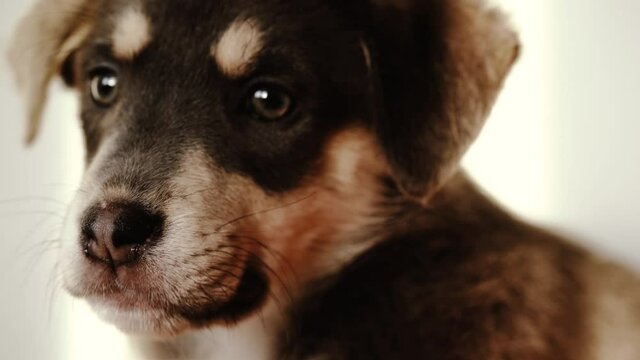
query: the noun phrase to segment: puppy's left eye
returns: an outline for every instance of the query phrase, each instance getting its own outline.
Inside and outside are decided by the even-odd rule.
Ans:
[[[247,103],[249,113],[261,120],[270,121],[278,120],[286,117],[293,112],[295,105],[293,98],[285,89],[279,86],[270,84],[264,84],[253,87],[249,93],[249,97]]]
[[[90,85],[91,97],[96,104],[103,106],[108,106],[113,104],[117,98],[118,90],[118,77],[116,71],[106,68],[100,69],[93,72],[91,79]]]

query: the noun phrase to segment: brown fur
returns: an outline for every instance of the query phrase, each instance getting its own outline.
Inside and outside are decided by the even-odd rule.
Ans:
[[[145,1],[150,22],[159,12],[174,26],[168,35],[160,25],[139,33],[170,37],[180,31],[197,39],[205,33],[205,50],[179,47],[192,39],[143,39],[126,48],[126,63],[118,66],[138,70],[125,102],[83,113],[89,165],[82,188],[72,208],[64,246],[67,261],[63,276],[70,293],[88,298],[105,317],[127,331],[175,336],[190,330],[237,321],[239,330],[253,327],[264,309],[268,320],[265,352],[278,347],[282,359],[420,359],[429,356],[439,360],[634,360],[640,358],[640,279],[559,237],[519,221],[488,200],[459,169],[459,160],[481,131],[483,124],[519,51],[518,41],[503,15],[479,0],[378,0],[332,4],[331,10],[300,14],[289,19],[292,24],[273,23],[262,3],[243,2],[242,16],[224,20],[238,26],[230,37],[243,40],[240,47],[210,45],[215,40],[211,28],[176,24],[173,16],[197,17],[200,9],[190,3]],[[26,89],[29,111],[28,141],[34,140],[40,120],[48,83],[57,70],[80,92],[85,91],[83,43],[110,26],[94,15],[100,6],[107,4],[117,10],[128,2],[55,0],[35,10],[21,26],[11,57],[21,85]],[[322,122],[283,139],[285,126],[250,120],[227,109],[223,98],[268,57],[284,53],[302,75],[326,86],[315,90],[337,109],[323,109]],[[135,202],[167,217],[160,239],[147,249],[135,265],[111,269],[84,258],[77,242],[83,213],[96,204]],[[341,56],[325,53],[307,57],[318,45],[299,44],[295,24],[300,15],[308,16],[349,41],[330,41],[306,29],[332,45],[338,44]],[[319,20],[313,16],[338,13],[354,21],[348,26],[333,17]],[[340,64],[325,67],[323,55]],[[279,44],[283,32],[295,39]],[[326,94],[339,94],[340,103]],[[182,49],[181,56],[166,56]]]
[[[436,359],[512,359],[539,360],[566,359],[577,360],[589,358],[591,342],[589,296],[586,290],[592,280],[586,276],[585,270],[591,265],[585,252],[547,233],[517,221],[493,205],[470,184],[462,174],[458,174],[433,200],[428,215],[417,209],[399,214],[396,237],[376,247],[349,266],[331,284],[328,289],[312,293],[300,307],[302,313],[297,315],[301,332],[311,339],[326,339],[322,342],[296,344],[298,338],[291,339],[292,358],[303,358],[307,351],[328,354],[330,359],[366,359],[360,354],[377,352],[380,359],[407,359],[420,358],[421,354],[437,354]],[[407,330],[397,339],[382,326],[386,321],[402,324]],[[355,344],[346,352],[338,344],[348,337]],[[370,317],[384,303],[389,312]],[[375,293],[378,287],[386,289],[383,293]],[[390,337],[395,342],[381,341]],[[406,309],[402,313],[391,309]],[[360,345],[371,349],[367,353]]]

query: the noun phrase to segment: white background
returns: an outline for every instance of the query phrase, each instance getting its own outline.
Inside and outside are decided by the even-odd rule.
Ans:
[[[465,165],[485,189],[520,216],[554,228],[633,266],[640,264],[640,191],[637,184],[640,179],[640,25],[640,2],[636,0],[502,0],[520,34],[524,46],[522,56],[512,75],[484,132],[465,160]],[[0,325],[0,357],[7,359],[123,359],[123,343],[117,332],[95,320],[80,302],[70,300],[60,293],[53,268],[56,257],[56,237],[68,202],[81,175],[83,154],[73,97],[56,84],[38,144],[27,150],[22,145],[24,114],[5,61],[0,66]],[[31,1],[1,0],[0,5],[0,48],[6,49],[13,26]]]

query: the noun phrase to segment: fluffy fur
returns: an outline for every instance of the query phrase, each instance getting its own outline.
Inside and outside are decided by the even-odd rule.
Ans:
[[[11,54],[18,80],[27,93],[30,141],[36,134],[49,80],[58,72],[79,94],[87,154],[87,171],[66,222],[61,263],[65,286],[71,294],[88,300],[104,319],[133,335],[142,357],[198,359],[521,359],[525,360],[640,359],[640,282],[634,274],[601,259],[566,240],[515,219],[482,194],[459,168],[459,160],[478,134],[520,49],[517,38],[503,15],[480,0],[313,0],[301,2],[273,0],[209,1],[152,0],[126,1],[41,0],[19,27]],[[130,251],[127,263],[92,256],[90,244],[108,240]],[[127,206],[156,219],[153,233],[132,240],[146,224],[128,220]],[[95,101],[96,82],[105,74],[118,79],[105,101]],[[112,212],[101,220],[114,222],[98,236],[91,230],[104,208]],[[119,228],[119,245],[112,228]]]

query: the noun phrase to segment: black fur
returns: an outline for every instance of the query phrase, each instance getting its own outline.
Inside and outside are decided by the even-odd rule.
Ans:
[[[203,143],[212,158],[225,169],[250,176],[265,189],[279,192],[293,189],[309,174],[320,157],[325,140],[338,130],[350,125],[355,119],[366,120],[368,105],[367,71],[358,41],[358,33],[336,14],[316,0],[287,5],[276,1],[255,2],[247,1],[148,1],[144,7],[154,25],[153,42],[132,62],[120,63],[101,45],[84,47],[77,58],[75,79],[80,87],[88,82],[89,68],[105,63],[117,69],[120,75],[120,105],[125,109],[116,126],[129,128],[129,137],[122,144],[140,144],[139,149],[152,149],[154,143],[174,149],[179,154],[187,141]],[[209,55],[211,45],[237,16],[252,16],[269,25],[265,30],[267,41],[255,70],[240,79],[229,79],[221,74]],[[273,81],[289,89],[294,96],[299,109],[295,117],[285,122],[265,122],[256,120],[243,113],[242,107],[252,85],[262,81]],[[109,110],[95,105],[85,89],[82,117],[90,156],[96,151],[105,131],[97,130]],[[110,26],[102,26],[88,42],[98,41],[111,31]],[[106,2],[100,12],[115,12],[119,4]],[[170,161],[149,163],[169,165]]]

